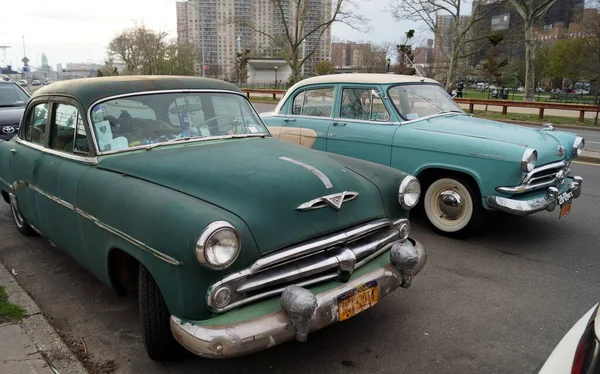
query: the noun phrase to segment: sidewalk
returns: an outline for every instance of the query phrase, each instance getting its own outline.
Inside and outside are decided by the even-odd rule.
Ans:
[[[18,284],[11,273],[0,263],[0,286],[3,286],[8,297],[8,302],[18,305],[25,310],[25,316],[21,321],[0,323],[0,374],[48,374],[87,373],[87,371],[65,344],[43,315],[37,305],[31,298]]]

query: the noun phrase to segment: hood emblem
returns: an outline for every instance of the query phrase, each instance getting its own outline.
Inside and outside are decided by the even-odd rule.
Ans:
[[[556,155],[560,157],[564,156],[565,147],[561,145],[558,145],[558,147]]]
[[[15,128],[11,126],[5,126],[2,128],[2,132],[6,134],[11,134],[15,132]]]
[[[344,192],[333,194],[323,196],[309,201],[301,204],[295,209],[300,211],[319,209],[328,206],[338,211],[339,211],[343,203],[349,201],[353,200],[357,198],[359,194],[358,192],[348,191],[344,191]]]

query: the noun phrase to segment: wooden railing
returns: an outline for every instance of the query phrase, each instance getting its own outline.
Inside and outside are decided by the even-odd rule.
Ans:
[[[282,95],[286,92],[285,90],[271,89],[260,89],[246,88],[242,88],[242,91],[246,93],[247,98],[250,99],[250,95],[251,93],[272,94],[272,95],[273,100],[277,100],[276,95],[279,95],[284,96]]]
[[[469,106],[468,112],[473,114],[474,106],[477,105],[502,106],[502,115],[506,115],[508,107],[513,107],[536,108],[539,110],[539,118],[543,119],[545,109],[563,110],[570,111],[579,111],[579,116],[578,120],[583,123],[586,112],[597,112],[599,108],[595,105],[577,104],[568,104],[545,102],[531,102],[507,100],[485,99],[463,98],[454,98],[455,101],[460,104],[468,104]]]

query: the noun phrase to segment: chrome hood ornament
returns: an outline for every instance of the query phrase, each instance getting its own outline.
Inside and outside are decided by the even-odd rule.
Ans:
[[[351,191],[343,191],[343,192],[334,194],[326,195],[309,201],[301,204],[296,209],[301,211],[317,209],[322,208],[328,206],[338,211],[339,211],[343,203],[349,201],[353,200],[358,197],[359,193]]]
[[[558,145],[557,151],[556,155],[560,157],[563,157],[564,156],[565,148],[564,146],[560,145]]]

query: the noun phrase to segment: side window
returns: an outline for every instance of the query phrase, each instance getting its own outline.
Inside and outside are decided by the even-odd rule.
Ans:
[[[54,114],[52,118],[50,141],[50,148],[65,152],[79,154],[88,154],[89,152],[87,137],[81,116],[76,107],[68,104],[56,104],[54,107]]]
[[[349,89],[343,89],[342,92],[340,116],[342,118],[383,122],[389,121],[390,116],[377,90],[369,88],[351,88]]]
[[[26,124],[25,133],[25,140],[30,141],[31,143],[43,146],[45,143],[45,134],[48,117],[48,103],[43,103],[41,104],[37,104],[30,113]]]
[[[334,100],[334,87],[328,87],[326,88],[310,89],[302,92],[295,97],[293,103],[292,114],[297,115],[315,116],[324,117],[331,117]]]

